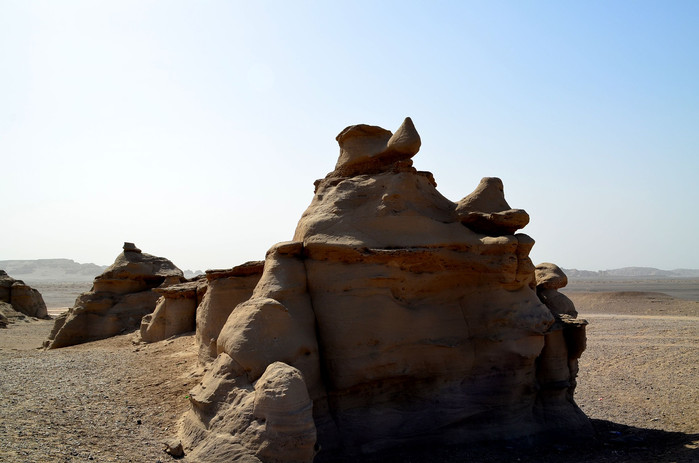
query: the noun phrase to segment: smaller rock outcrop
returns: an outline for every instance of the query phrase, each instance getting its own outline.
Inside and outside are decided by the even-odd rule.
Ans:
[[[462,223],[474,231],[491,236],[496,236],[514,234],[518,230],[525,227],[529,221],[529,215],[523,209],[512,209],[505,199],[503,183],[499,178],[491,177],[485,177],[480,182],[476,189],[457,203],[456,212]]]
[[[207,290],[197,310],[196,317],[196,341],[199,348],[199,364],[206,364],[212,362],[218,354],[217,349],[217,343],[219,335],[230,314],[238,304],[248,300],[251,296],[262,275],[264,265],[264,261],[251,261],[230,269],[210,270],[206,271]]]
[[[162,288],[156,288],[152,290],[161,295],[157,302],[154,312],[146,315],[142,318],[139,335],[139,341],[148,343],[160,341],[176,335],[186,333],[195,330],[196,310],[206,291],[206,279],[202,276],[190,281]]]
[[[560,267],[551,263],[543,263],[536,266],[535,271],[537,297],[549,308],[554,315],[567,315],[575,319],[578,315],[573,303],[568,297],[557,290],[564,287],[569,283],[567,277]]]
[[[567,276],[556,264],[544,263],[535,266],[536,289],[537,295],[554,316],[555,321],[546,334],[544,347],[538,359],[537,380],[539,387],[536,412],[542,422],[550,423],[550,432],[560,426],[561,431],[576,421],[580,430],[590,428],[589,422],[581,410],[574,403],[574,393],[577,383],[578,361],[586,347],[586,320],[576,318],[577,312],[571,300],[557,290],[567,285]]]
[[[198,442],[204,440],[203,444],[187,452],[188,461],[205,462],[238,461],[255,463],[268,462],[311,462],[316,452],[316,429],[313,417],[313,402],[309,396],[303,375],[299,370],[282,362],[273,362],[255,382],[251,381],[244,368],[227,354],[221,353],[213,363],[200,384],[190,392],[190,401],[193,408],[185,417],[186,424],[182,437],[185,442]],[[203,415],[207,418],[205,423],[200,420]]]
[[[44,345],[48,349],[63,347],[105,338],[138,328],[143,316],[153,311],[160,295],[152,290],[159,287],[163,288],[184,281],[183,272],[167,259],[143,253],[132,243],[124,243],[123,251],[103,274],[96,277],[91,290],[82,294],[77,298],[73,307],[57,318],[53,329]]]
[[[4,270],[0,270],[0,301],[10,305],[13,310],[30,317],[49,319],[46,305],[39,291],[27,285],[22,280],[17,280],[8,275]],[[9,321],[14,317],[5,313],[5,318]]]

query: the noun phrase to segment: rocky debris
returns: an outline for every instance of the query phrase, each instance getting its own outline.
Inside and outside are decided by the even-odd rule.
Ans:
[[[142,318],[153,311],[160,295],[152,289],[163,288],[184,281],[183,274],[173,263],[166,259],[141,252],[133,243],[124,243],[123,251],[116,259],[114,263],[95,279],[91,290],[80,295],[76,300],[74,306],[57,318],[53,329],[44,345],[49,349],[63,347],[105,338],[138,328]]]
[[[314,198],[299,222],[292,241],[273,246],[267,254],[262,275],[249,298],[233,307],[216,340],[216,356],[201,384],[190,393],[191,410],[186,414],[179,434],[185,451],[194,461],[225,462],[233,456],[247,461],[286,462],[333,461],[337,456],[352,457],[407,445],[425,446],[511,439],[555,439],[565,432],[577,439],[592,435],[591,425],[572,399],[584,325],[554,313],[537,298],[534,266],[528,256],[535,240],[523,234],[512,234],[528,222],[526,211],[509,208],[499,179],[484,179],[474,193],[455,204],[440,194],[431,174],[413,169],[411,159],[421,144],[411,121],[407,118],[397,136],[379,127],[360,125],[348,127],[337,137],[341,150],[335,170],[316,183]],[[197,323],[199,348],[210,351],[213,338],[200,337]],[[211,286],[204,301],[213,295]]]
[[[30,317],[48,319],[49,317],[46,305],[39,291],[28,286],[23,281],[12,278],[4,270],[0,270],[0,301],[11,305],[13,310]],[[8,324],[14,316],[12,316],[7,319]]]
[[[196,318],[196,338],[199,349],[199,364],[206,364],[212,362],[218,354],[217,343],[220,332],[234,308],[240,303],[249,299],[262,274],[264,265],[264,261],[251,261],[230,269],[208,270],[206,274],[207,290],[200,305],[197,309]]]
[[[152,314],[145,315],[142,319],[137,341],[150,343],[166,339],[172,336],[189,332],[195,330],[196,310],[207,289],[206,280],[203,276],[186,282],[152,290],[161,295]]]
[[[163,444],[163,450],[174,458],[177,459],[184,457],[184,451],[181,442],[175,439],[171,439]]]
[[[0,327],[4,328],[8,325],[14,323],[18,321],[27,321],[30,319],[26,315],[15,310],[11,304],[4,302],[0,301]]]
[[[19,317],[25,317],[23,315],[13,309],[11,305],[5,302],[0,302],[0,328],[6,328],[8,324],[12,323],[14,322],[14,318]]]

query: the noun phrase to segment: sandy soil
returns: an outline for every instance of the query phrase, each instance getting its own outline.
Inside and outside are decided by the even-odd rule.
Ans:
[[[197,371],[193,334],[149,345],[132,345],[132,334],[52,351],[36,350],[53,326],[51,321],[20,322],[0,332],[0,462],[168,462],[174,459],[162,451],[162,442],[173,435],[178,419],[187,408],[187,393],[198,381],[202,372]],[[583,318],[588,319],[588,347],[581,360],[576,401],[593,421],[598,438],[579,447],[565,444],[528,448],[516,443],[483,448],[441,448],[378,456],[373,462],[394,462],[520,461],[525,462],[698,462],[699,454],[699,302],[674,298],[653,292],[568,292]]]

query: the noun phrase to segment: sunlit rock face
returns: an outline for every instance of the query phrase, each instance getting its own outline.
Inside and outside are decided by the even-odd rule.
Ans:
[[[196,311],[207,289],[206,278],[202,275],[189,281],[161,288],[156,288],[152,290],[161,296],[157,301],[153,313],[147,314],[142,318],[139,331],[136,337],[136,342],[152,343],[195,330]]]
[[[143,253],[132,243],[124,243],[123,251],[106,271],[95,278],[91,290],[80,295],[76,300],[75,305],[56,319],[53,329],[44,345],[49,349],[63,347],[106,338],[139,328],[143,316],[153,312],[160,294],[152,290],[159,287],[163,288],[184,281],[183,272],[167,259]]]
[[[456,204],[438,193],[432,174],[411,167],[422,141],[408,118],[395,134],[378,127],[362,125],[348,127],[337,137],[341,151],[335,170],[317,182],[313,199],[299,222],[292,241],[273,246],[266,256],[264,271],[250,298],[233,308],[216,341],[218,357],[191,396],[192,407],[185,418],[180,437],[194,461],[224,461],[222,455],[243,455],[251,461],[332,461],[337,455],[360,455],[395,447],[521,438],[574,429],[578,435],[591,432],[589,423],[572,400],[578,358],[584,347],[584,323],[570,323],[543,304],[536,293],[535,268],[528,256],[534,242],[529,236],[515,232],[530,220],[525,211],[509,208],[500,179],[485,178],[475,191]],[[274,419],[264,418],[256,403],[285,412]],[[257,386],[262,382],[267,385],[263,394]],[[299,391],[301,383],[308,397]]]
[[[220,332],[233,309],[240,303],[249,299],[262,274],[264,262],[260,261],[253,261],[229,269],[207,270],[206,275],[207,291],[201,303],[197,308],[196,317],[196,340],[199,347],[198,362],[203,365],[215,360],[218,354],[217,347],[217,342]]]

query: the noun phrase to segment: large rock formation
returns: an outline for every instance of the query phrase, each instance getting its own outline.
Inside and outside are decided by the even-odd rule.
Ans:
[[[48,340],[44,342],[46,348],[58,348],[105,338],[138,328],[143,316],[153,311],[160,295],[152,289],[180,283],[184,280],[182,272],[169,260],[143,253],[132,243],[124,243],[123,251],[106,271],[95,278],[92,289],[77,298],[73,307],[57,318]]]
[[[8,311],[12,310],[30,317],[41,318],[45,319],[49,318],[46,305],[39,291],[27,285],[21,280],[17,280],[9,276],[4,270],[0,270],[0,301],[11,306],[11,308],[6,308],[5,318],[9,315],[8,320],[15,317]],[[4,321],[0,323],[6,324]]]
[[[411,159],[421,146],[420,138],[409,118],[395,134],[376,126],[360,125],[348,127],[337,136],[341,152],[335,170],[316,183],[314,199],[299,221],[293,241],[274,245],[266,256],[263,273],[250,298],[234,307],[216,339],[216,357],[199,386],[190,393],[191,409],[184,418],[180,438],[191,461],[216,462],[239,458],[244,461],[291,462],[330,461],[337,455],[356,456],[394,447],[560,435],[561,430],[574,430],[578,437],[591,433],[589,422],[573,401],[577,360],[584,348],[584,323],[553,312],[537,298],[535,268],[528,256],[535,240],[515,232],[529,221],[525,211],[509,208],[499,179],[485,178],[474,192],[455,204],[439,193],[431,173],[414,170]],[[208,336],[199,339],[201,350],[211,349]]]

